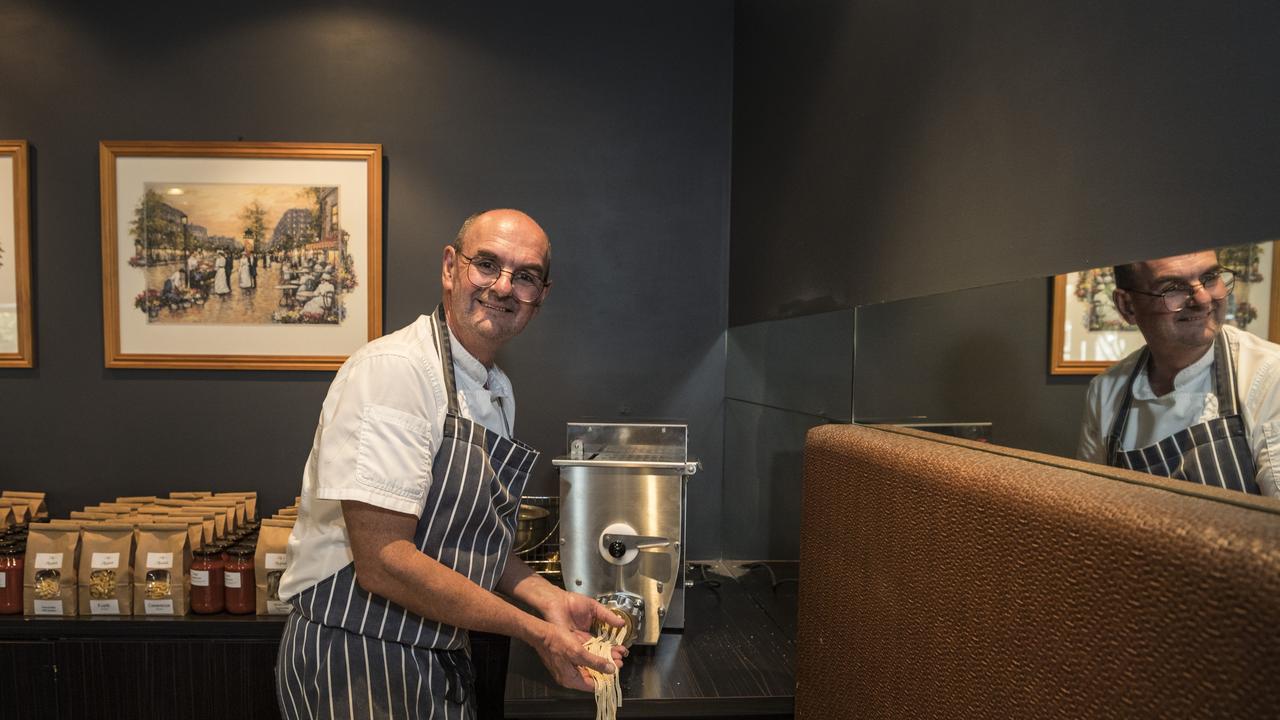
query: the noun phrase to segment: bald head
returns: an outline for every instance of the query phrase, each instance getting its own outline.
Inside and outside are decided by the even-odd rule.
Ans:
[[[547,234],[535,220],[524,212],[513,209],[491,209],[473,214],[464,220],[452,244],[455,249],[468,255],[474,254],[467,246],[468,241],[478,234],[489,232],[496,232],[505,235],[518,234],[527,237],[535,236],[540,238],[544,246],[543,279],[550,279],[551,247]]]

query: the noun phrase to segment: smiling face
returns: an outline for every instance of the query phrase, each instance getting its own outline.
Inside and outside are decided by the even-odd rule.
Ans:
[[[512,295],[511,274],[504,271],[489,288],[478,288],[469,278],[467,261],[462,255],[478,260],[485,257],[509,271],[532,270],[545,277],[549,261],[550,245],[545,232],[532,218],[516,210],[493,210],[476,217],[467,229],[460,252],[452,246],[445,247],[442,268],[442,279],[444,306],[450,329],[467,350],[487,366],[492,364],[498,349],[521,331],[537,313],[549,290],[548,286],[537,303],[522,303]]]
[[[1201,353],[1212,345],[1214,337],[1223,324],[1226,308],[1226,299],[1214,300],[1198,284],[1202,276],[1220,267],[1215,251],[1209,251],[1160,259],[1134,264],[1135,281],[1131,290],[1153,293],[1160,293],[1174,286],[1191,286],[1197,288],[1184,308],[1176,312],[1169,311],[1161,298],[1117,289],[1115,296],[1117,307],[1126,320],[1137,325],[1158,362],[1164,356]]]

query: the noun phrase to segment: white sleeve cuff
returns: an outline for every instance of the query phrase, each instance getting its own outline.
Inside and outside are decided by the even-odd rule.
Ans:
[[[419,502],[365,488],[349,487],[340,487],[336,488],[318,488],[315,493],[316,498],[335,501],[350,500],[360,502],[384,509],[420,517],[425,504],[425,497]]]

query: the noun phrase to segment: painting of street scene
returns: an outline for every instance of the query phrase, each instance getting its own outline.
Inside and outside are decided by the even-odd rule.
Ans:
[[[181,184],[148,182],[128,224],[134,252],[128,263],[145,275],[145,289],[134,298],[134,307],[152,323],[263,325],[278,324],[341,324],[346,315],[343,298],[359,285],[348,249],[349,236],[340,224],[338,186],[227,184]]]
[[[0,236],[0,353],[17,352],[17,306],[13,299],[16,295],[16,283],[13,278],[13,263],[8,259],[3,236]]]

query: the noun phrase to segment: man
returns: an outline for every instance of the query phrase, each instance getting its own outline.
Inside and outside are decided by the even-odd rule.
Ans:
[[[278,696],[283,717],[474,717],[467,629],[511,635],[532,645],[558,683],[589,692],[594,686],[583,666],[608,673],[615,667],[582,648],[593,621],[621,627],[622,619],[590,598],[558,589],[510,554],[516,511],[537,452],[511,437],[515,411],[510,381],[494,364],[496,352],[536,316],[549,291],[550,244],[545,233],[531,217],[514,210],[493,210],[469,218],[442,257],[443,302],[436,312],[355,352],[338,372],[325,399],[304,477],[299,517],[289,543],[288,562],[279,595],[293,604],[277,662]],[[541,613],[537,619],[491,593],[494,588]],[[623,651],[617,648],[612,661],[620,667]]]
[[[1147,345],[1094,379],[1088,388],[1086,410],[1077,454],[1080,459],[1251,493],[1278,496],[1272,458],[1280,448],[1280,346],[1224,323],[1226,301],[1234,286],[1234,274],[1219,264],[1215,251],[1205,251],[1115,267],[1114,301],[1122,317],[1140,329]]]

